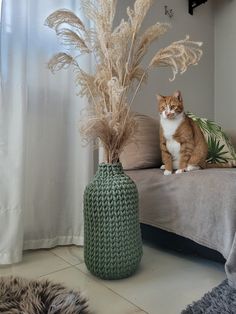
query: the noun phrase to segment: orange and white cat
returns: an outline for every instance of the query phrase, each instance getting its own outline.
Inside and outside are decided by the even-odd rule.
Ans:
[[[160,144],[162,155],[162,160],[164,165],[160,168],[164,170],[164,175],[171,175],[174,169],[177,174],[187,171],[197,170],[201,168],[205,168],[208,151],[208,146],[202,132],[196,123],[192,119],[185,115],[182,96],[180,91],[176,91],[172,96],[166,96],[156,95],[159,103],[160,121]]]

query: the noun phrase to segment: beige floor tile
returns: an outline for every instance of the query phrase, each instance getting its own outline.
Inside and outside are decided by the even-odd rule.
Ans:
[[[97,279],[96,280],[116,292],[141,308],[150,314],[179,314],[185,306],[195,300],[199,299],[206,292],[211,289],[225,279],[224,265],[207,260],[195,257],[191,257],[183,256],[177,253],[162,250],[144,245],[144,255],[138,272],[133,277],[118,281],[104,281]],[[95,279],[87,270],[84,263],[76,266],[91,278]]]
[[[83,247],[75,246],[60,246],[62,247],[57,247],[55,248],[50,251],[63,259],[67,262],[72,265],[76,265],[81,263],[84,261],[83,252]]]
[[[70,266],[70,265],[60,258],[53,254],[48,250],[38,250],[36,251],[29,251],[25,252],[23,256],[23,260],[21,263],[15,264],[8,266],[0,266],[0,276],[16,275],[18,276],[30,278],[36,278],[49,273],[63,269]]]
[[[70,268],[60,271],[41,277],[42,278],[46,278],[53,281],[62,283],[67,286],[84,292],[89,299],[90,309],[96,314],[144,314],[145,312],[140,309],[124,299],[112,291],[86,275],[74,267],[70,267]]]

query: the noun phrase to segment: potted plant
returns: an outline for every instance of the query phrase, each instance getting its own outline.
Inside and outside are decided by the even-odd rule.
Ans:
[[[85,14],[93,26],[88,29],[80,18],[71,11],[64,9],[59,10],[51,14],[46,21],[46,25],[54,29],[61,42],[75,49],[80,54],[76,56],[63,52],[54,55],[49,62],[49,67],[52,72],[71,66],[75,71],[75,79],[80,88],[79,95],[88,97],[87,115],[81,128],[82,133],[86,139],[99,140],[105,151],[105,162],[100,164],[97,172],[92,182],[87,186],[84,196],[85,240],[85,262],[89,270],[95,275],[105,279],[115,279],[127,277],[136,271],[142,255],[141,235],[138,217],[138,193],[134,182],[125,174],[119,161],[119,157],[124,147],[131,139],[137,127],[135,116],[130,110],[136,95],[142,84],[148,77],[148,73],[152,68],[163,67],[172,68],[173,76],[171,80],[175,79],[176,74],[185,72],[189,65],[196,65],[202,56],[201,43],[190,41],[188,36],[182,40],[171,43],[168,47],[158,50],[145,68],[142,66],[142,62],[151,45],[157,41],[169,28],[169,24],[156,22],[141,33],[141,26],[144,19],[151,6],[151,0],[136,0],[133,8],[127,7],[127,20],[122,20],[116,28],[113,23],[116,11],[117,0],[83,0],[82,4]],[[93,73],[88,73],[80,66],[79,55],[91,54],[95,62]],[[133,91],[130,101],[128,96]]]

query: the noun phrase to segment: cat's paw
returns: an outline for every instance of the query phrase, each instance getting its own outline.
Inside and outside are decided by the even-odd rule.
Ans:
[[[165,170],[165,165],[163,165],[159,168],[162,170]]]
[[[186,171],[190,172],[189,171],[199,170],[201,168],[198,166],[192,165],[188,165],[186,169]]]
[[[179,169],[175,171],[175,174],[180,174],[185,172],[185,169]]]
[[[172,171],[166,170],[165,169],[164,174],[165,176],[173,174],[172,173]]]

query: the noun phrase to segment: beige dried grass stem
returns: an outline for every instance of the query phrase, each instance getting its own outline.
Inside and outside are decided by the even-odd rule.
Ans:
[[[49,62],[49,67],[52,72],[72,66],[75,71],[76,84],[80,86],[79,95],[88,99],[87,113],[81,128],[81,132],[86,140],[99,139],[104,148],[107,163],[116,163],[124,147],[132,138],[137,126],[135,115],[131,112],[131,107],[142,84],[147,78],[151,68],[168,67],[172,69],[174,80],[178,73],[184,73],[190,65],[196,65],[202,56],[201,43],[192,41],[187,37],[183,40],[174,42],[167,47],[157,51],[146,68],[142,63],[150,47],[166,33],[169,28],[169,24],[157,22],[141,32],[142,23],[152,4],[152,0],[136,0],[133,8],[127,8],[127,20],[122,19],[118,27],[113,27],[116,10],[117,0],[82,0],[83,10],[94,26],[87,30],[79,17],[67,9],[58,10],[50,15],[45,23],[54,30],[63,44],[79,52],[79,56],[83,54],[93,54],[96,60],[96,64],[93,73],[86,72],[80,65],[78,59],[71,54],[63,53],[56,54]],[[127,99],[132,86],[137,83],[129,104]]]

